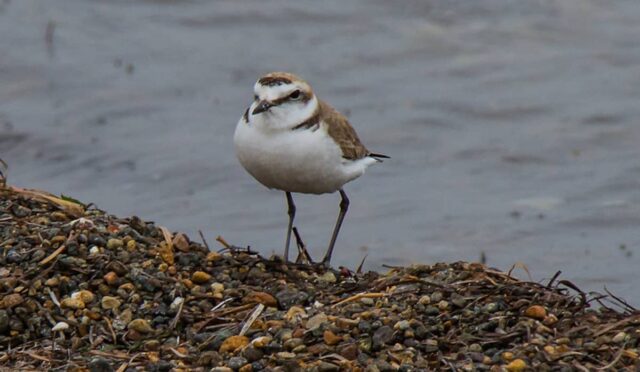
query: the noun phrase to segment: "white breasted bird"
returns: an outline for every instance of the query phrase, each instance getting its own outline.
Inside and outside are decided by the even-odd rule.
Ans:
[[[257,180],[266,187],[285,191],[288,207],[289,222],[286,237],[284,257],[288,262],[288,254],[296,208],[291,193],[321,194],[339,192],[341,197],[340,210],[330,242],[322,263],[328,267],[340,228],[349,205],[349,200],[343,189],[343,185],[361,176],[370,165],[380,162],[389,156],[372,153],[361,143],[355,131],[345,117],[328,104],[316,97],[309,84],[294,74],[282,72],[272,72],[261,77],[254,85],[254,100],[241,117],[235,130],[234,141],[237,157],[245,169]]]

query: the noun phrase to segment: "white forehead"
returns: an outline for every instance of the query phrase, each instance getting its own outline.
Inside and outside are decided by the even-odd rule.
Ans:
[[[295,81],[286,84],[270,85],[262,85],[259,81],[254,84],[254,93],[260,97],[260,99],[273,100],[277,99],[289,94],[296,89],[307,90],[310,88],[304,83]]]

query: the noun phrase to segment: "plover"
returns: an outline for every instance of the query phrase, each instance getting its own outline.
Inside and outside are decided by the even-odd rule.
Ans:
[[[319,194],[339,192],[341,198],[339,214],[322,265],[329,266],[336,240],[349,204],[343,185],[361,176],[370,165],[380,162],[389,156],[370,152],[360,141],[356,132],[345,117],[328,104],[317,98],[309,84],[294,74],[282,72],[271,72],[259,78],[254,86],[254,100],[241,117],[236,127],[234,141],[237,156],[241,164],[255,179],[268,188],[285,191],[289,220],[286,236],[284,258],[288,261],[289,248],[296,209],[291,193]]]

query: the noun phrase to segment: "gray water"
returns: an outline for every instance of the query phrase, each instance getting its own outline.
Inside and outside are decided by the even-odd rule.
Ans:
[[[334,257],[334,264],[355,267],[367,253],[366,268],[421,262],[479,260],[484,252],[489,265],[508,270],[516,261],[525,264],[536,281],[550,278],[556,271],[585,289],[602,291],[604,286],[638,305],[640,297],[640,145],[640,3],[636,1],[563,0],[515,1],[220,1],[198,0],[99,1],[79,0],[0,0],[0,157],[10,164],[9,180],[11,184],[68,194],[119,215],[135,214],[196,238],[198,229],[204,232],[211,246],[217,234],[237,245],[249,245],[265,254],[282,250],[287,217],[284,194],[264,188],[244,172],[235,158],[231,139],[236,122],[252,98],[252,85],[259,75],[272,70],[294,71],[312,83],[317,94],[347,114],[368,148],[393,157],[345,187],[352,203]],[[296,196],[299,228],[315,257],[323,254],[338,210],[338,195]]]

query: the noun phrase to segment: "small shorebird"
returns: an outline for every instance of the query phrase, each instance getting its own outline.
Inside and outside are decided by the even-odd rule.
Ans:
[[[341,197],[340,210],[328,248],[322,262],[325,267],[329,265],[336,240],[350,201],[343,189],[343,185],[361,176],[369,166],[389,156],[372,153],[361,143],[355,131],[345,117],[328,104],[316,97],[309,84],[294,74],[282,72],[272,72],[261,77],[254,85],[254,100],[241,117],[235,130],[234,139],[237,157],[245,169],[257,180],[268,188],[285,191],[288,208],[289,222],[286,236],[284,257],[287,262],[291,235],[296,210],[291,193],[323,194],[338,191]]]

